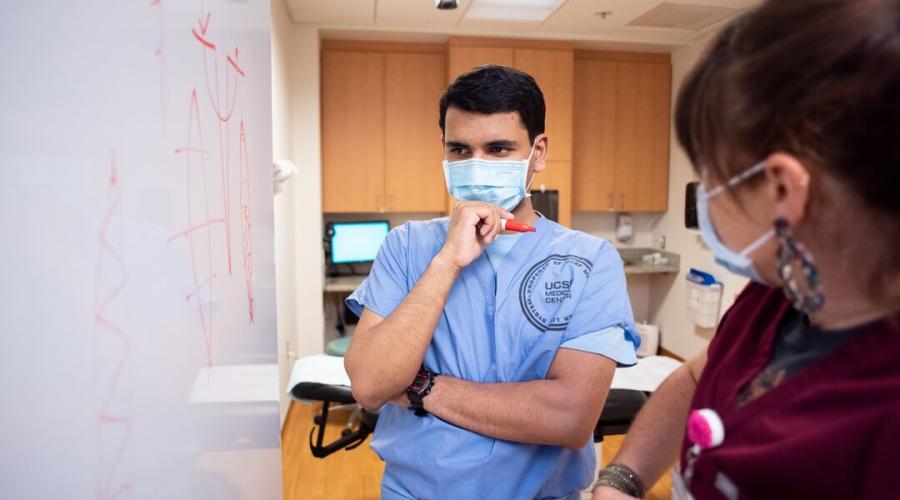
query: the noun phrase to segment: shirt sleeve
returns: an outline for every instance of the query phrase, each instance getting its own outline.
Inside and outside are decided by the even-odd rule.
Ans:
[[[407,276],[408,272],[408,259],[409,225],[408,223],[391,230],[380,247],[375,260],[367,277],[353,293],[345,301],[348,308],[357,316],[361,316],[363,309],[369,309],[383,318],[389,316],[399,305],[409,292]]]
[[[619,326],[614,326],[601,330],[587,333],[564,342],[560,347],[602,355],[616,362],[618,366],[631,366],[637,364],[636,347],[624,329]]]
[[[640,344],[640,338],[636,331],[627,289],[623,263],[617,251],[609,244],[604,242],[592,265],[591,273],[584,292],[579,301],[564,334],[560,347],[569,348],[602,355],[615,361],[622,366],[631,366],[637,363],[636,352]]]

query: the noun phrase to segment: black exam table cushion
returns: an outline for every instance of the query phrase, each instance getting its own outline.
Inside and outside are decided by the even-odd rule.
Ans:
[[[647,400],[645,393],[640,391],[627,389],[611,389],[608,396],[600,417],[600,422],[629,420],[633,419],[636,414]]]
[[[344,404],[355,404],[356,402],[352,394],[350,387],[339,385],[332,385],[313,382],[302,382],[295,385],[292,390],[292,394],[299,399],[313,400],[333,402]]]

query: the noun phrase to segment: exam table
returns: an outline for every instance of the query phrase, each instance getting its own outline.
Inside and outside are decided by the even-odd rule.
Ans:
[[[323,458],[343,449],[350,450],[360,446],[374,430],[378,417],[377,413],[368,412],[357,405],[350,388],[350,381],[343,365],[343,358],[324,354],[302,358],[295,363],[287,391],[295,399],[302,402],[322,402],[322,410],[314,418],[314,426],[310,433],[310,447],[314,457]],[[639,359],[635,366],[616,369],[609,394],[594,431],[594,442],[602,442],[604,436],[625,433],[639,410],[664,379],[682,364],[678,361],[665,356],[650,356]],[[330,415],[337,409],[351,409],[352,414],[340,438],[330,443],[324,443],[325,429]]]

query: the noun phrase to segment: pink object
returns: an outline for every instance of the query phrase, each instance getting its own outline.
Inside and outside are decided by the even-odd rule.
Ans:
[[[708,409],[693,410],[689,415],[687,425],[687,434],[689,441],[702,449],[712,448],[720,445],[724,440],[724,426],[718,414],[714,410]]]

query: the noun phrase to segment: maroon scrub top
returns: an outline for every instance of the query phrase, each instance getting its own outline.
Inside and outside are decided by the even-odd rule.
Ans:
[[[879,321],[866,326],[841,347],[759,397],[739,406],[737,400],[740,391],[768,364],[778,324],[791,307],[780,290],[753,283],[744,290],[723,319],[708,349],[708,360],[697,387],[690,409],[712,408],[721,417],[726,431],[722,445],[702,452],[693,461],[693,471],[688,487],[694,498],[900,499],[900,316]],[[681,472],[687,467],[689,444],[686,438],[681,453]]]

